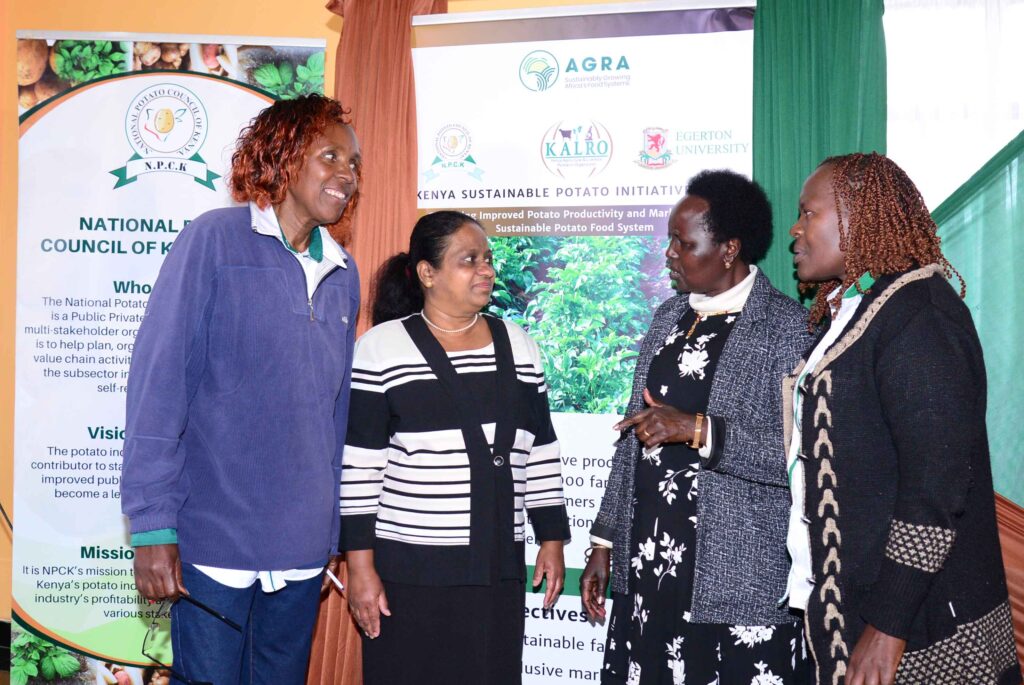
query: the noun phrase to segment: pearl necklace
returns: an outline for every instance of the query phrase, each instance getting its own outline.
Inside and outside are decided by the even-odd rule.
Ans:
[[[425,310],[421,310],[420,315],[427,324],[433,328],[443,333],[450,334],[456,334],[465,332],[474,326],[479,318],[479,313],[475,314],[472,321],[467,325],[461,328],[453,329],[446,329],[439,326],[432,322],[425,314]]]

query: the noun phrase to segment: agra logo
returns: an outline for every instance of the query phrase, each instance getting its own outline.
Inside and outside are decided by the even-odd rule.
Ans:
[[[139,175],[156,172],[170,172],[190,175],[197,182],[213,191],[213,182],[221,175],[209,170],[198,151],[206,140],[208,129],[208,118],[204,105],[194,93],[179,85],[165,83],[149,87],[134,97],[127,109],[125,127],[129,144],[135,152],[125,166],[110,172],[118,179],[115,188],[134,182]]]
[[[668,129],[655,127],[643,128],[643,144],[636,163],[642,167],[649,169],[661,169],[669,166],[676,161],[672,158],[672,153],[668,146]]]
[[[519,65],[519,77],[524,86],[531,91],[545,91],[555,84],[558,78],[560,71],[558,60],[551,53],[544,50],[534,50],[525,56]]]
[[[430,166],[423,174],[425,183],[431,181],[438,177],[441,172],[449,170],[460,170],[476,180],[482,180],[483,171],[478,165],[470,153],[472,146],[472,138],[468,129],[460,124],[452,123],[444,126],[438,130],[435,139],[435,149],[436,155]]]
[[[562,120],[558,122],[545,133],[541,146],[541,155],[546,168],[552,173],[563,178],[572,179],[582,179],[597,175],[608,166],[612,153],[612,141],[608,130],[600,123],[593,120],[571,121]]]

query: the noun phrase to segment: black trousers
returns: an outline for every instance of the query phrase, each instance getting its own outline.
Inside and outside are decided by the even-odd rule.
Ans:
[[[380,637],[371,640],[363,636],[363,685],[521,685],[525,597],[524,582],[517,580],[503,580],[488,586],[429,587],[383,582],[392,617],[382,616]]]

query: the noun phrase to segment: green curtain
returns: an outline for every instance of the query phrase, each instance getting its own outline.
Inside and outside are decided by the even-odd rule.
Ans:
[[[760,0],[754,17],[753,176],[765,189],[774,209],[775,233],[772,248],[760,266],[779,289],[795,296],[797,289],[791,260],[789,230],[796,216],[799,193],[804,179],[826,156],[858,151],[885,153],[886,136],[886,61],[882,22],[883,0]]]
[[[1024,360],[1020,345],[1024,337],[1024,305],[1021,296],[1024,279],[1018,270],[1024,259],[1024,137],[1023,131],[931,213],[939,228],[945,256],[962,275],[967,284],[966,302],[972,313],[984,350],[988,382],[988,403],[987,422],[996,492],[1024,506],[1024,478],[1021,465],[1024,461]]]

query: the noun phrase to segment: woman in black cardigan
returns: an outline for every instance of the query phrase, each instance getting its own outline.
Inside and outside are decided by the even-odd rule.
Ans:
[[[792,227],[796,270],[804,288],[818,288],[811,312],[812,324],[827,321],[816,343],[784,386],[792,440],[789,467],[794,476],[789,543],[793,564],[789,585],[790,606],[806,609],[806,628],[820,683],[867,685],[898,683],[1018,685],[1020,679],[998,538],[985,421],[986,379],[981,347],[968,310],[948,281],[954,270],[941,253],[935,226],[917,189],[901,169],[883,155],[855,154],[828,159],[804,182],[798,222]]]

